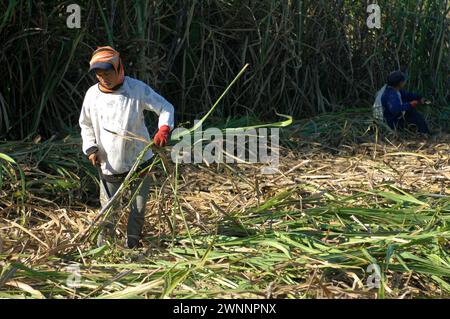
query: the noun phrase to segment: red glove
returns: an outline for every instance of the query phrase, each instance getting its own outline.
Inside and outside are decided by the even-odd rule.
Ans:
[[[168,125],[164,125],[160,127],[158,131],[154,137],[154,144],[161,147],[165,146],[167,144],[170,131],[170,127]]]
[[[410,102],[411,107],[416,108],[417,106],[420,102],[416,100]]]

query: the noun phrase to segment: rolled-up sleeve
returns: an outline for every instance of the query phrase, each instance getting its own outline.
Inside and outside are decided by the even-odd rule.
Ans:
[[[159,116],[158,127],[159,128],[164,125],[170,126],[171,131],[174,127],[174,109],[173,105],[147,85],[143,89],[143,93],[142,102],[144,110],[149,110],[155,113]]]
[[[81,129],[82,145],[82,149],[84,154],[89,155],[93,153],[98,150],[98,146],[96,140],[94,130],[91,119],[89,105],[87,102],[87,98],[85,97],[80,115],[79,120],[79,124]]]

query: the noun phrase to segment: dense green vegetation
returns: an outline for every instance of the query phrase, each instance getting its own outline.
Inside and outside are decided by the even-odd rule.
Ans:
[[[387,74],[395,68],[408,68],[410,87],[434,99],[439,104],[449,103],[449,37],[449,0],[377,0],[382,10],[382,29],[367,29],[367,1],[328,0],[204,1],[110,1],[90,0],[76,1],[81,7],[81,29],[68,29],[66,25],[66,7],[74,1],[47,1],[13,0],[0,3],[0,73],[2,77],[0,84],[0,138],[22,139],[39,133],[46,137],[66,131],[77,130],[76,123],[85,91],[94,81],[93,75],[87,73],[89,57],[96,46],[111,44],[122,53],[126,73],[151,84],[176,106],[178,121],[190,120],[209,110],[215,100],[246,62],[251,66],[236,88],[226,96],[217,113],[223,116],[251,115],[271,119],[276,112],[302,117],[326,111],[334,111],[356,105],[369,105],[375,92],[381,87]]]

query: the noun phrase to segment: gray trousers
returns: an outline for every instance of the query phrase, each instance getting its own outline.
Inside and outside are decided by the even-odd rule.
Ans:
[[[127,230],[127,237],[130,238],[139,239],[141,234],[144,222],[146,203],[150,188],[151,182],[150,176],[147,175],[143,178],[139,178],[132,182],[130,189],[124,197],[127,204],[129,199],[131,199],[130,206],[130,213],[128,217]],[[117,222],[118,212],[121,207],[120,203],[114,205],[105,222],[105,226],[112,235]],[[108,197],[103,185],[103,183],[100,183],[100,201],[103,208],[108,203]],[[110,195],[113,196],[119,188],[122,182],[122,181],[113,183],[106,182]],[[130,197],[134,195],[134,199]]]

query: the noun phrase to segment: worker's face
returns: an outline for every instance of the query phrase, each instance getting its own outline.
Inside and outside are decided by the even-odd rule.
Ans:
[[[403,89],[405,87],[406,83],[406,81],[403,81],[399,83],[399,89]]]
[[[115,70],[113,68],[106,70],[100,69],[96,69],[96,76],[102,86],[103,86],[110,89],[116,86],[117,84],[117,78]]]

